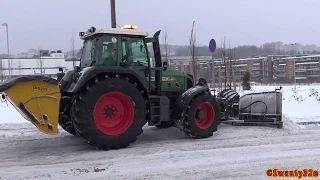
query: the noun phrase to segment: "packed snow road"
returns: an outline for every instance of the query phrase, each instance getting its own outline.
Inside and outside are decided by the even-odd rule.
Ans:
[[[286,170],[308,168],[320,170],[320,128],[310,129],[300,129],[286,119],[284,129],[280,129],[264,127],[232,126],[221,123],[219,131],[211,138],[199,140],[187,139],[183,133],[173,128],[161,130],[150,127],[145,127],[144,132],[135,143],[125,149],[109,151],[100,151],[93,149],[79,138],[69,135],[62,130],[60,135],[51,136],[40,133],[34,126],[27,124],[0,125],[0,179],[10,179],[14,180],[23,179],[103,179],[111,180],[124,179],[157,179],[162,180],[181,179],[271,179],[266,176],[266,170],[270,168],[277,168]]]

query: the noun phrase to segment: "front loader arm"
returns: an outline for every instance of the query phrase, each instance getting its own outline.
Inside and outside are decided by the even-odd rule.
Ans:
[[[33,124],[41,131],[47,134],[58,134],[58,123],[60,100],[61,96],[59,86],[57,80],[43,76],[26,76],[22,77],[13,78],[7,81],[0,85],[0,90],[8,101],[12,104],[25,119],[29,121]]]

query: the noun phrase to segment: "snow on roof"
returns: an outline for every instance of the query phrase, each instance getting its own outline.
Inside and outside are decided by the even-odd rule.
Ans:
[[[301,63],[297,62],[296,65],[300,65],[313,64],[319,64],[319,62],[307,62]]]
[[[294,57],[296,56],[291,57],[281,58],[281,60],[285,60],[296,59],[300,59],[311,58],[320,57],[320,55],[310,55],[308,56],[304,56]]]
[[[319,64],[319,62],[306,62],[300,63],[302,62],[296,62],[296,65],[304,65],[315,64]],[[286,64],[284,63],[280,63],[279,66],[286,66]]]
[[[256,60],[262,60],[268,58],[266,57],[256,57],[254,58],[242,58],[238,60],[243,61]]]
[[[133,35],[144,36],[144,37],[148,36],[148,33],[146,32],[138,31],[130,29],[122,29],[114,28],[111,28],[107,29],[97,29],[94,33],[86,34],[81,38],[83,39],[89,37],[95,34],[118,34],[129,35]]]

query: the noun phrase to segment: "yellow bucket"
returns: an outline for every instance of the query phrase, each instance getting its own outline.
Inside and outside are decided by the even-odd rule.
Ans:
[[[19,77],[11,79],[7,81],[0,85],[0,92],[3,92],[3,96],[12,104],[25,119],[29,121],[33,124],[41,131],[47,134],[58,134],[58,124],[59,112],[60,100],[61,96],[59,86],[57,80],[50,78],[42,76],[27,76],[25,77]]]

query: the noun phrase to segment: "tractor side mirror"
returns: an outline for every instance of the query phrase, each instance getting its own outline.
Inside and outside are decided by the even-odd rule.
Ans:
[[[163,71],[166,71],[168,67],[168,62],[163,62]]]
[[[63,72],[63,68],[59,67],[59,72]]]

